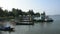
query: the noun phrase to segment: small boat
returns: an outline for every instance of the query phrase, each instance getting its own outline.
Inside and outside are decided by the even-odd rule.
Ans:
[[[14,27],[12,23],[13,23],[13,21],[7,22],[5,22],[1,21],[0,24],[0,31],[11,31],[9,32],[14,31],[15,28]]]
[[[51,18],[47,18],[46,17],[45,22],[53,22],[53,19]]]
[[[4,28],[0,28],[0,31],[14,31],[14,28],[6,27],[2,27]]]

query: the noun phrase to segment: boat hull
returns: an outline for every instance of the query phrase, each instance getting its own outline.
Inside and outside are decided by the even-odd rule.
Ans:
[[[21,23],[17,22],[16,25],[34,25],[34,23]]]
[[[14,31],[14,28],[0,28],[0,31]]]
[[[32,20],[35,22],[53,22],[53,20],[45,20],[47,21],[43,20]]]

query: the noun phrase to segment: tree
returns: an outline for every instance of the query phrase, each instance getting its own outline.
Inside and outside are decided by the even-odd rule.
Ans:
[[[36,13],[37,16],[40,16],[40,13]]]
[[[34,14],[33,10],[29,10],[28,13],[28,14],[33,15],[34,15]]]
[[[17,16],[17,10],[14,8],[12,8],[12,13],[15,15],[13,16]]]
[[[9,12],[9,16],[14,16],[13,12]]]
[[[4,16],[4,13],[2,8],[0,6],[0,15],[1,17]]]
[[[22,15],[22,10],[21,9],[17,9],[17,15]]]
[[[7,16],[8,18],[8,10],[4,10],[4,16]]]

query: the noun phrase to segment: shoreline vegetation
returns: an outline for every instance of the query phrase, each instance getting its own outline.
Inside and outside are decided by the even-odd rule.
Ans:
[[[23,15],[21,16],[26,15],[30,15],[36,17],[40,17],[40,13],[34,13],[34,11],[32,10],[27,11],[29,12],[25,12],[20,9],[11,8],[13,9],[10,11],[6,10],[8,9],[3,10],[0,6],[0,19],[14,19],[15,17],[19,17],[19,15]]]

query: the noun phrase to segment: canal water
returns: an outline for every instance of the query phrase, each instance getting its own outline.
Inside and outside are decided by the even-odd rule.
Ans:
[[[54,19],[54,22],[49,22],[51,23],[46,22],[42,23],[38,22],[34,24],[36,25],[16,25],[15,30],[15,32],[10,32],[12,33],[1,31],[0,30],[0,34],[60,34],[60,16],[49,16]]]

